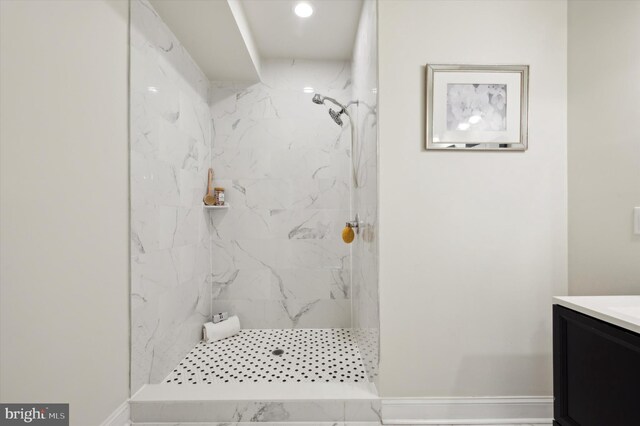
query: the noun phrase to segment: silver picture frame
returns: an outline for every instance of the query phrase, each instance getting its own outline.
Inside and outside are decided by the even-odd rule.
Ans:
[[[426,109],[426,150],[505,151],[526,151],[528,147],[528,125],[529,65],[460,65],[426,64]],[[482,112],[468,117],[470,109],[478,104],[478,97],[484,102],[492,102]],[[488,111],[493,116],[485,122],[484,111]],[[465,117],[471,124],[460,122]],[[474,91],[484,91],[480,96]],[[486,91],[491,91],[492,95],[487,95]],[[437,120],[434,124],[434,114]]]

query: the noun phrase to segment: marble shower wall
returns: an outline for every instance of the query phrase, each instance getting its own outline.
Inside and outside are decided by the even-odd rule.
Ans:
[[[341,241],[341,229],[350,216],[350,157],[349,127],[340,128],[328,115],[328,107],[311,103],[313,93],[304,93],[305,86],[347,103],[351,97],[350,65],[342,62],[288,60],[264,62],[261,82],[251,85],[212,81],[211,111],[213,122],[213,141],[212,160],[216,186],[224,186],[230,209],[210,212],[212,271],[212,307],[214,312],[225,311],[238,315],[244,328],[318,328],[351,327],[350,273],[350,248]]]
[[[159,383],[194,346],[201,339],[201,327],[210,315],[210,287],[208,280],[210,272],[209,239],[205,213],[202,208],[202,197],[205,191],[207,171],[211,161],[210,150],[211,132],[208,100],[209,82],[189,55],[146,0],[131,0],[130,70],[131,192],[131,385],[133,394],[144,383]]]
[[[379,307],[378,284],[378,185],[377,178],[378,174],[377,151],[378,142],[377,131],[377,87],[378,83],[377,66],[377,13],[375,0],[365,0],[355,43],[352,67],[353,71],[353,88],[354,98],[358,100],[357,115],[357,142],[354,149],[358,173],[359,186],[353,189],[353,209],[359,214],[362,225],[362,231],[352,245],[353,267],[353,326],[357,331],[356,335],[370,380],[377,381],[379,356]]]

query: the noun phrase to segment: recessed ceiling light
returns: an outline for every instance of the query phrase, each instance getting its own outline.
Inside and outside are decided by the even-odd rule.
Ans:
[[[306,86],[308,87],[304,87],[303,90],[304,93],[312,93],[314,92],[314,88],[312,87]]]
[[[296,15],[302,18],[306,18],[311,16],[313,14],[313,10],[312,6],[308,3],[304,2],[300,2],[295,6],[294,11]]]

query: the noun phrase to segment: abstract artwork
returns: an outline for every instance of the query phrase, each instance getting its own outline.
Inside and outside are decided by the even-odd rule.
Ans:
[[[435,150],[470,149],[475,150],[527,150],[528,72],[528,66],[512,66],[426,65],[426,150]]]
[[[465,131],[473,130],[482,131],[506,131],[507,89],[507,84],[447,84],[447,129]]]

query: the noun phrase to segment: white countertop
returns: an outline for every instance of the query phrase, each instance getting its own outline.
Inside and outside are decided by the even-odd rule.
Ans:
[[[553,298],[554,303],[579,312],[596,318],[640,334],[640,296],[567,296]]]

